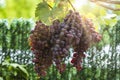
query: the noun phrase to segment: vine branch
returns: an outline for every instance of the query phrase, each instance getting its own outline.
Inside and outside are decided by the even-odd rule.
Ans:
[[[120,11],[120,8],[114,8],[104,4],[104,3],[111,4],[115,4],[120,5],[120,1],[107,0],[88,0],[95,3],[98,5],[111,10],[116,11]]]
[[[101,2],[109,3],[112,4],[116,4],[120,5],[120,1],[110,1],[102,0]]]
[[[42,1],[48,4],[47,5],[47,6],[52,9],[54,9],[44,0]]]
[[[76,11],[70,0],[68,0],[69,4],[70,4],[74,11]]]
[[[95,4],[99,4],[98,5],[111,10],[116,11],[120,11],[120,8],[114,8],[101,3],[97,3]]]

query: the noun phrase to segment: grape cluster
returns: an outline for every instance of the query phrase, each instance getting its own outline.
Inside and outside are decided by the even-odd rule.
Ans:
[[[91,19],[84,18],[84,23],[86,27],[88,30],[89,34],[91,34],[92,38],[91,42],[99,42],[101,40],[102,36],[97,32],[95,30],[94,24],[93,24]]]
[[[70,11],[70,12],[67,16],[64,21],[65,22],[70,26],[71,26],[72,29],[70,30],[74,30],[75,35],[73,35],[74,37],[73,39],[75,40],[71,43],[70,43],[72,46],[74,50],[73,57],[71,61],[71,63],[72,63],[74,67],[76,67],[77,70],[80,71],[82,67],[81,68],[82,58],[86,57],[85,56],[84,52],[90,47],[91,43],[98,42],[101,40],[101,35],[95,31],[95,29],[93,24],[91,20],[84,17],[82,17],[78,14],[80,13]]]
[[[50,46],[50,42],[49,39],[50,41],[49,27],[44,24],[40,21],[37,21],[36,24],[35,29],[31,31],[31,34],[29,39],[31,48],[32,51],[35,56],[35,59],[34,57],[33,61],[35,64],[35,70],[38,74],[39,75],[45,76],[46,74],[46,70],[52,63],[52,54],[49,48],[52,46]]]
[[[64,63],[64,59],[68,56],[70,46],[69,48],[69,46],[65,36],[66,29],[64,29],[64,27],[65,25],[61,23],[60,22],[59,20],[55,20],[54,22],[53,20],[53,23],[50,27],[50,31],[51,37],[50,42],[52,45],[51,49],[53,56],[53,61],[55,62],[56,66],[60,73],[62,73],[65,69],[66,67]]]
[[[99,42],[101,39],[101,35],[95,31],[94,25],[93,24],[91,20],[81,16],[78,12],[69,11],[69,12],[64,19],[63,22],[60,22],[58,19],[53,21],[52,25],[48,26],[47,26],[40,21],[36,22],[36,25],[34,30],[32,31],[29,39],[32,52],[35,54],[35,59],[33,59],[33,61],[35,64],[35,69],[38,74],[44,76],[46,75],[46,70],[51,64],[55,64],[57,69],[58,69],[60,73],[64,72],[66,67],[65,62],[64,62],[67,56],[68,58],[69,52],[70,54],[69,49],[72,48],[74,49],[72,61],[71,59],[72,66],[73,65],[79,72],[82,68],[81,63],[82,65],[82,60],[85,56],[85,52],[90,46],[92,44],[95,42]]]

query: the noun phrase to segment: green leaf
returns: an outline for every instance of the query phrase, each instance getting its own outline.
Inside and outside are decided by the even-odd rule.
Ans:
[[[0,80],[3,80],[2,76],[1,78],[0,76]]]
[[[35,12],[35,17],[36,17],[40,20],[45,22],[48,21],[48,17],[50,16],[50,9],[47,3],[46,2],[42,2],[38,4]]]
[[[87,78],[86,80],[91,80],[91,78]]]
[[[16,68],[20,65],[19,64],[15,63],[10,63],[10,66],[14,67],[12,68]]]
[[[99,78],[100,77],[101,69],[99,67],[96,71],[95,78]]]
[[[16,63],[11,63],[10,66],[12,66],[14,68],[19,68],[18,71],[19,71],[23,74],[25,75],[22,75],[26,78],[28,78],[29,75],[27,71],[23,66],[24,65],[20,65]]]
[[[112,14],[108,15],[104,18],[105,24],[111,26],[111,27],[115,25],[117,22],[116,15]]]
[[[2,66],[6,66],[10,65],[9,61],[10,63],[10,59],[6,58],[2,64]]]
[[[18,67],[24,74],[25,72],[25,78],[28,78],[29,75],[26,69],[21,65],[18,66]],[[24,76],[24,75],[23,74],[23,76]]]
[[[15,75],[13,76],[17,76],[17,72],[15,70],[13,74]]]

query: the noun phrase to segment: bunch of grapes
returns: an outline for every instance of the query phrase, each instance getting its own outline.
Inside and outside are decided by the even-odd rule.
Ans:
[[[34,57],[33,61],[35,64],[35,70],[38,74],[39,75],[45,76],[46,74],[46,70],[52,63],[52,54],[50,50],[50,46],[51,48],[50,43],[50,38],[49,27],[44,24],[40,21],[37,21],[36,24],[35,28],[33,28],[35,29],[31,31],[31,34],[29,40],[31,48],[32,51],[35,56],[34,55],[35,59]]]
[[[71,62],[75,68],[79,71],[83,68],[81,66],[82,60],[82,58],[86,57],[85,56],[84,52],[86,52],[86,50],[90,47],[91,43],[98,42],[101,40],[101,35],[95,31],[94,25],[93,24],[91,20],[83,17],[78,14],[80,13],[76,12],[73,12],[71,10],[64,20],[64,22],[70,26],[72,31],[73,31],[72,34],[74,37],[72,42],[70,43],[72,47],[74,50],[73,57],[71,61]]]
[[[33,59],[33,61],[35,64],[35,69],[38,74],[44,76],[46,75],[46,71],[48,67],[49,68],[51,64],[55,64],[57,69],[58,69],[60,73],[64,72],[66,67],[65,62],[64,62],[66,58],[69,54],[69,49],[72,48],[74,49],[72,61],[71,59],[72,66],[73,65],[79,72],[82,68],[81,63],[82,65],[82,60],[85,56],[85,53],[86,51],[90,46],[92,44],[95,42],[99,42],[101,39],[101,35],[95,31],[94,25],[93,24],[91,20],[83,17],[77,12],[69,11],[69,12],[64,19],[63,23],[62,21],[61,23],[58,19],[53,21],[52,25],[48,26],[47,26],[41,22],[40,21],[36,22],[36,24],[35,28],[31,33],[29,40],[30,40],[30,44],[32,52],[35,54],[35,59]]]
[[[60,22],[59,20],[55,20],[54,22],[53,20],[53,23],[50,27],[50,31],[51,37],[50,42],[52,45],[51,49],[53,56],[53,61],[55,62],[56,66],[60,73],[61,73],[65,70],[66,66],[64,63],[65,58],[68,56],[70,46],[69,46],[65,35],[67,31],[64,27],[66,25],[61,23]]]

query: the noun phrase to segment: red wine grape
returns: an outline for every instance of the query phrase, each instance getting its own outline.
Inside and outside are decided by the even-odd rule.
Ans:
[[[66,68],[65,61],[65,60],[70,54],[69,48],[73,48],[74,52],[73,51],[73,56],[71,62],[74,67],[79,71],[82,69],[82,59],[85,58],[85,53],[90,46],[92,44],[100,41],[102,37],[101,36],[97,31],[96,33],[94,26],[92,22],[92,20],[86,18],[81,16],[78,12],[69,11],[69,12],[61,23],[58,19],[53,21],[52,25],[48,26],[41,22],[42,21],[37,21],[34,30],[31,31],[31,34],[29,38],[29,42],[31,47],[31,50],[35,56],[34,57],[33,61],[35,64],[35,70],[38,74],[40,76],[44,76],[47,74],[46,71],[52,64],[55,64],[57,69],[58,69],[60,73],[64,72]]]

